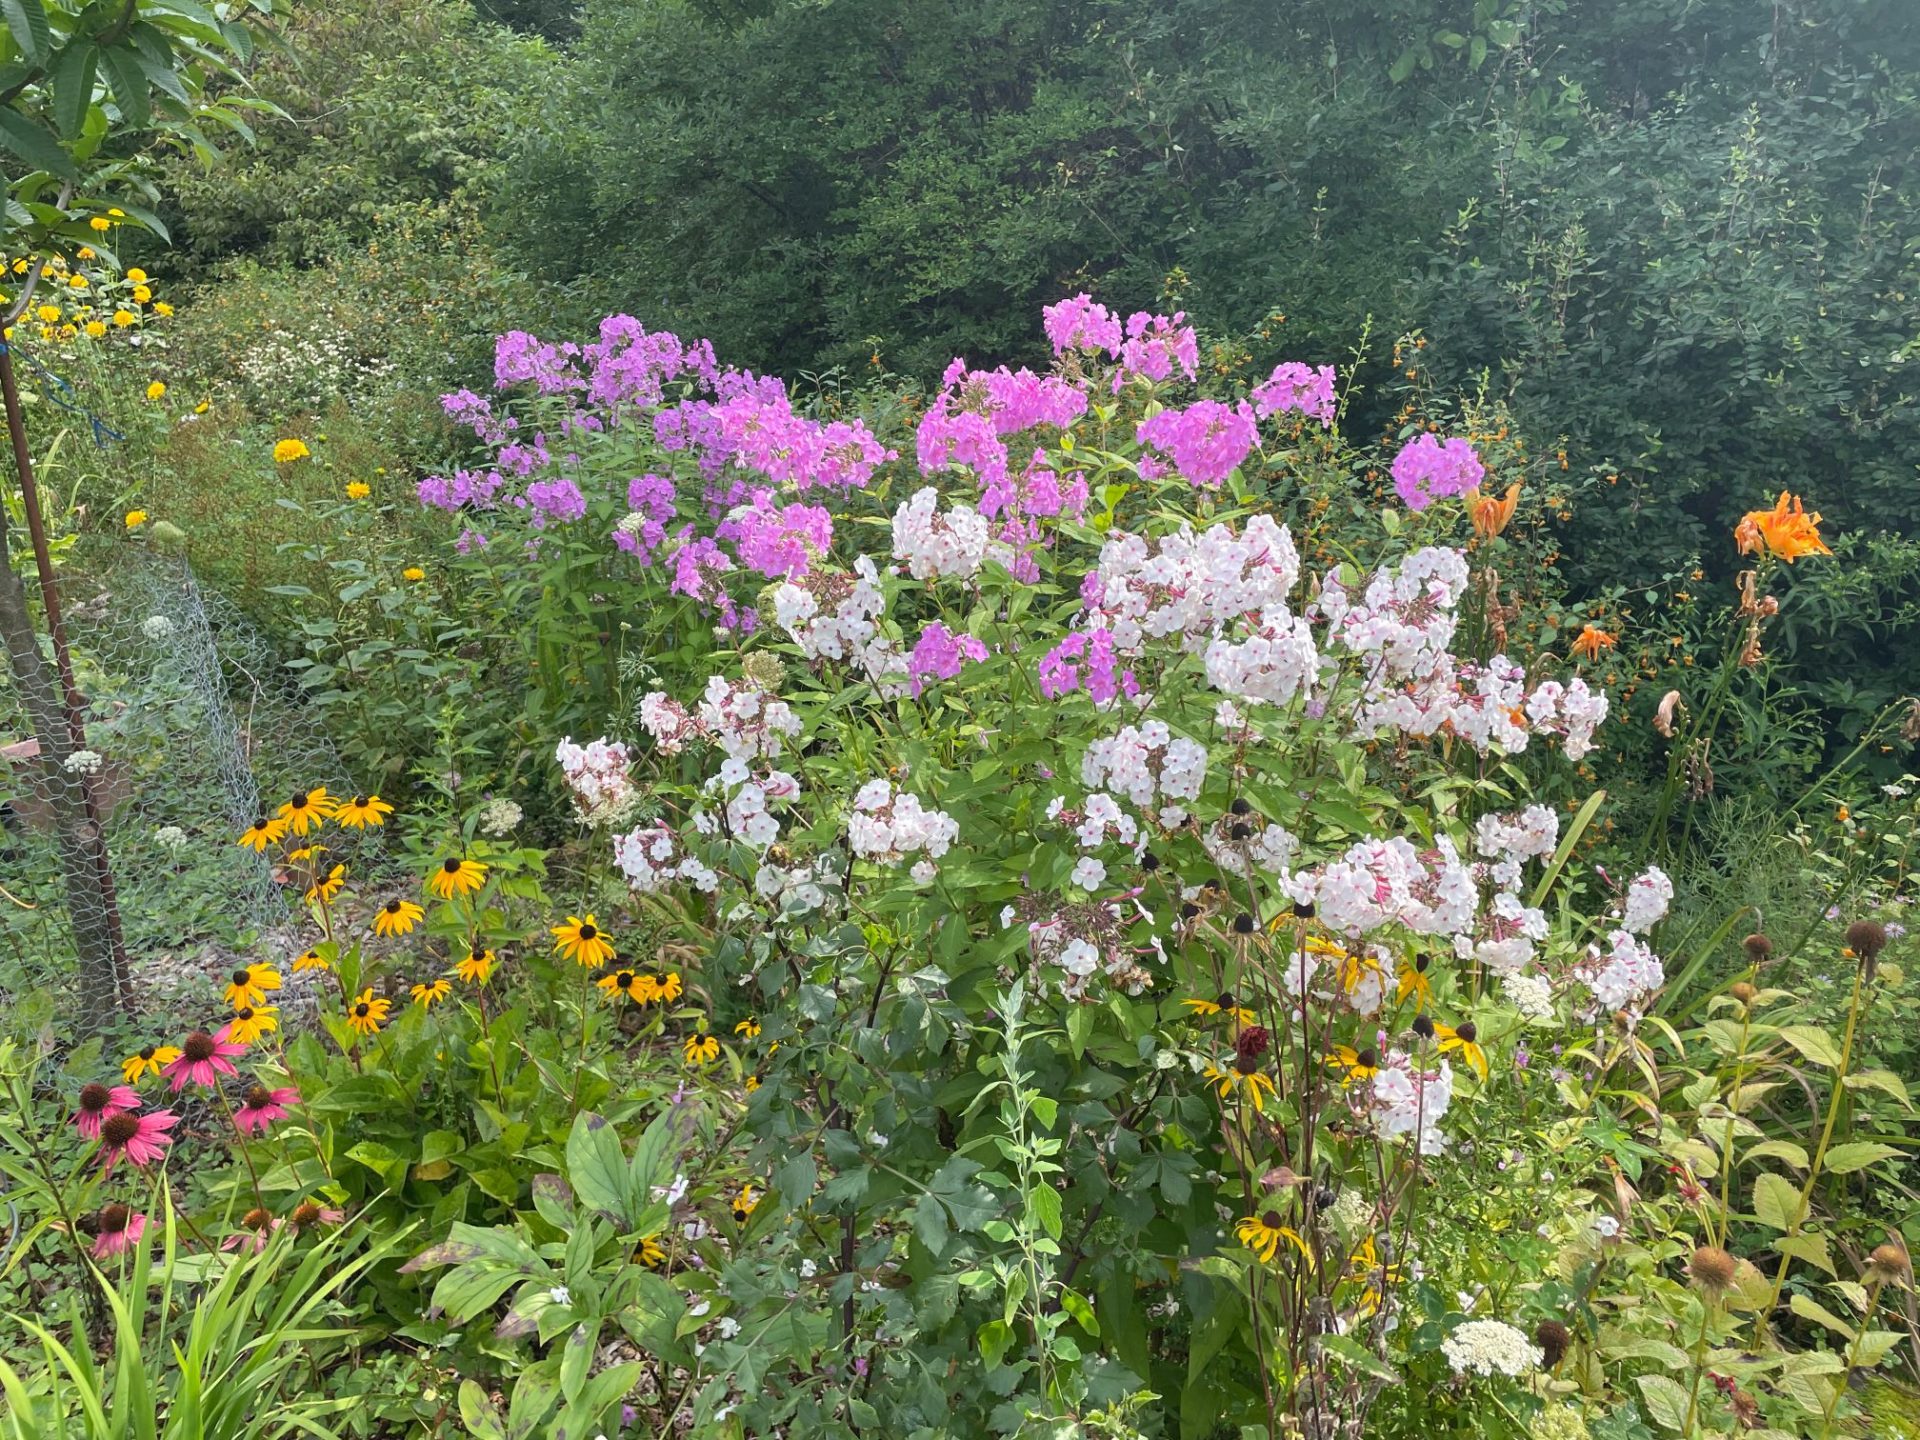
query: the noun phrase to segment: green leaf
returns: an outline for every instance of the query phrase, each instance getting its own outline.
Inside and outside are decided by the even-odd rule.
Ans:
[[[1891,1071],[1883,1069],[1866,1069],[1847,1075],[1844,1082],[1848,1089],[1878,1089],[1901,1101],[1904,1106],[1911,1110],[1911,1102],[1908,1089],[1901,1077]]]
[[[69,154],[50,133],[11,107],[0,107],[0,143],[36,168],[68,180],[77,180],[78,172]]]
[[[626,1219],[626,1159],[614,1128],[600,1115],[583,1111],[575,1119],[566,1147],[567,1176],[581,1204],[617,1220]]]
[[[1012,1330],[1004,1320],[993,1320],[982,1326],[976,1336],[985,1367],[991,1371],[999,1366],[1012,1339]]]
[[[1824,1029],[1808,1026],[1785,1026],[1778,1035],[1810,1062],[1829,1068],[1839,1068],[1842,1062],[1841,1053],[1829,1033]]]
[[[1884,1160],[1897,1157],[1901,1152],[1896,1148],[1875,1142],[1853,1142],[1832,1147],[1826,1154],[1823,1167],[1828,1173],[1839,1174],[1851,1173]]]
[[[1820,1269],[1830,1276],[1836,1276],[1837,1272],[1830,1254],[1827,1238],[1817,1233],[1804,1233],[1796,1236],[1784,1236],[1775,1242],[1775,1247],[1781,1254],[1802,1260]]]
[[[128,46],[111,46],[99,51],[109,73],[110,87],[128,123],[137,128],[145,128],[151,122],[150,83],[137,55]]]
[[[1032,1222],[1049,1237],[1056,1239],[1061,1237],[1063,1220],[1061,1195],[1050,1186],[1042,1185],[1031,1192],[1029,1199],[1029,1211]]]
[[[1804,1293],[1796,1292],[1789,1297],[1789,1307],[1793,1314],[1816,1322],[1827,1327],[1850,1341],[1855,1332],[1851,1326]]]
[[[1799,1188],[1780,1175],[1769,1172],[1757,1176],[1754,1185],[1754,1206],[1756,1218],[1771,1229],[1784,1232],[1794,1229],[1804,1217],[1805,1211]]]
[[[1102,1333],[1089,1300],[1070,1288],[1063,1288],[1060,1294],[1061,1308],[1090,1335],[1097,1337]]]
[[[10,32],[23,53],[29,60],[38,61],[52,46],[51,32],[41,0],[0,0],[0,11]]]
[[[1689,1392],[1675,1381],[1662,1375],[1646,1374],[1636,1377],[1650,1417],[1665,1429],[1681,1431],[1685,1426],[1690,1403]]]
[[[1739,1158],[1742,1162],[1772,1158],[1781,1160],[1793,1169],[1805,1171],[1809,1164],[1809,1155],[1803,1147],[1793,1142],[1782,1140],[1766,1140],[1755,1144],[1747,1150],[1740,1153]]]
[[[1315,1338],[1314,1343],[1321,1352],[1335,1356],[1352,1368],[1389,1383],[1398,1383],[1402,1378],[1397,1370],[1351,1337],[1328,1333]]]
[[[64,48],[55,62],[51,77],[53,119],[61,134],[70,138],[80,133],[92,101],[97,65],[97,50],[89,38],[76,35]]]
[[[458,1393],[461,1420],[469,1435],[478,1440],[507,1440],[508,1433],[486,1391],[475,1381],[468,1379],[461,1382]]]

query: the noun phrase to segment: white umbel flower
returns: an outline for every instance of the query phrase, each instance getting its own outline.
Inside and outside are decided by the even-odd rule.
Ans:
[[[1515,1377],[1540,1366],[1544,1353],[1519,1329],[1504,1322],[1493,1320],[1470,1320],[1458,1327],[1441,1343],[1442,1352],[1456,1374],[1501,1375]]]

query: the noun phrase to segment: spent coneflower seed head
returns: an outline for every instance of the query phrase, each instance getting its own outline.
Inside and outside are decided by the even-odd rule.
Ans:
[[[1747,981],[1741,981],[1735,983],[1730,989],[1731,996],[1743,1005],[1751,1006],[1758,993],[1757,988]]]
[[[1416,1016],[1411,1027],[1414,1033],[1423,1040],[1431,1040],[1436,1033],[1434,1023],[1428,1015],[1423,1013]]]
[[[1235,841],[1245,841],[1251,837],[1251,827],[1244,822],[1235,822],[1230,828],[1230,838]]]
[[[290,1223],[297,1229],[309,1228],[321,1218],[321,1207],[312,1200],[303,1200],[294,1208],[289,1217]]]
[[[1259,1060],[1269,1049],[1271,1044],[1271,1034],[1264,1026],[1252,1025],[1242,1030],[1235,1042],[1237,1064],[1244,1074],[1256,1067]]]
[[[1183,920],[1192,920],[1200,914],[1198,905],[1187,901],[1181,907],[1180,913]]]
[[[245,1228],[256,1231],[262,1231],[270,1226],[273,1218],[271,1212],[263,1207],[256,1207],[247,1211],[243,1217],[241,1223]]]
[[[1885,927],[1875,920],[1858,920],[1849,925],[1845,933],[1846,945],[1862,960],[1871,964],[1885,948],[1888,938]]]
[[[1864,1277],[1871,1283],[1886,1284],[1906,1284],[1912,1280],[1912,1267],[1910,1254],[1903,1242],[1896,1239],[1877,1246],[1869,1255]]]
[[[1245,816],[1251,812],[1251,805],[1243,798],[1236,798],[1231,803],[1229,809],[1234,816]]]
[[[1140,864],[1142,869],[1150,873],[1158,870],[1161,863],[1157,855],[1150,851],[1146,851],[1141,855]]]
[[[1743,948],[1751,963],[1757,965],[1765,963],[1773,953],[1772,941],[1763,933],[1755,932],[1744,937]]]
[[[1254,917],[1250,914],[1243,913],[1236,916],[1233,922],[1233,928],[1236,934],[1247,935],[1254,933],[1255,927]]]
[[[1566,1324],[1553,1320],[1542,1320],[1535,1328],[1532,1338],[1543,1354],[1543,1368],[1550,1370],[1556,1368],[1567,1353],[1570,1341],[1570,1332]]]
[[[1731,1287],[1737,1272],[1737,1261],[1728,1251],[1715,1246],[1702,1246],[1695,1249],[1689,1263],[1689,1274],[1696,1287],[1710,1294],[1723,1293]]]
[[[94,1218],[96,1233],[102,1234],[117,1233],[125,1230],[131,1218],[131,1210],[125,1205],[113,1203],[102,1207]]]

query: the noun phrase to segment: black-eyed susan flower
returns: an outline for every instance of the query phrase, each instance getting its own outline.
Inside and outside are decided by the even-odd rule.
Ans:
[[[622,996],[634,1003],[644,1003],[644,990],[647,977],[631,969],[621,969],[601,977],[596,983],[610,1002]]]
[[[633,1254],[633,1262],[652,1270],[661,1270],[666,1265],[666,1253],[658,1243],[657,1236],[647,1236],[642,1239]]]
[[[1396,994],[1396,1003],[1403,1003],[1411,996],[1416,997],[1422,1009],[1430,1007],[1432,999],[1431,979],[1429,974],[1430,956],[1424,953],[1415,957],[1413,961],[1400,969]]]
[[[1271,1078],[1257,1069],[1242,1069],[1243,1060],[1236,1058],[1218,1065],[1208,1064],[1203,1071],[1204,1078],[1215,1086],[1219,1097],[1224,1099],[1237,1090],[1243,1090],[1257,1112],[1264,1113],[1265,1098],[1275,1095],[1275,1084]]]
[[[296,791],[278,811],[277,816],[294,835],[304,836],[311,830],[317,830],[334,812],[336,806],[325,787],[316,787],[308,790]]]
[[[585,918],[569,915],[564,925],[552,927],[556,952],[582,966],[598,968],[615,958],[616,952],[609,937],[598,928],[595,914],[589,913]]]
[[[324,878],[316,877],[306,892],[306,900],[311,903],[330,903],[337,898],[344,884],[346,869],[343,864],[335,864]]]
[[[122,1065],[123,1076],[127,1084],[133,1084],[148,1074],[157,1074],[174,1061],[180,1058],[181,1052],[177,1047],[166,1045],[150,1045],[123,1060]]]
[[[1224,993],[1216,1000],[1193,997],[1182,1000],[1182,1006],[1192,1011],[1194,1019],[1205,1019],[1224,1014],[1229,1016],[1236,1024],[1252,1025],[1256,1018],[1253,1012],[1237,1004],[1234,996],[1229,993]]]
[[[488,950],[472,951],[456,965],[455,976],[466,983],[483,985],[488,982],[496,963],[495,952]]]
[[[216,1033],[215,1039],[239,1045],[252,1045],[263,1037],[279,1029],[278,1011],[276,1007],[266,1006],[243,1005],[237,1008],[231,1020]]]
[[[683,986],[680,974],[676,971],[667,971],[654,977],[655,997],[658,1001],[669,1003],[680,998],[683,993]]]
[[[237,843],[258,853],[263,852],[269,845],[277,844],[287,833],[287,824],[283,820],[262,816],[255,820],[243,833]]]
[[[278,971],[265,962],[255,962],[231,972],[223,996],[229,1004],[237,1008],[248,1005],[263,1005],[267,994],[282,987],[282,979]]]
[[[1465,1062],[1470,1065],[1484,1081],[1488,1076],[1489,1069],[1485,1051],[1477,1044],[1477,1027],[1469,1020],[1457,1028],[1437,1023],[1434,1028],[1440,1054],[1457,1050]]]
[[[1265,1263],[1273,1263],[1283,1239],[1292,1244],[1311,1265],[1313,1257],[1309,1248],[1297,1231],[1281,1223],[1281,1218],[1275,1211],[1265,1211],[1258,1215],[1242,1219],[1236,1227],[1236,1237]]]
[[[722,1047],[716,1036],[703,1032],[696,1032],[687,1036],[683,1046],[685,1061],[690,1067],[711,1063],[719,1057]]]
[[[424,908],[413,902],[396,897],[388,900],[375,914],[372,923],[375,934],[381,936],[403,936],[411,931],[424,914]]]
[[[294,960],[292,966],[293,972],[297,974],[315,971],[330,971],[331,965],[328,959],[316,948],[309,948]]]
[[[429,1009],[435,1004],[448,998],[451,993],[451,983],[445,977],[437,977],[433,981],[411,985],[409,993],[412,1001],[425,1009]]]
[[[455,896],[473,894],[484,885],[488,867],[483,863],[459,857],[448,857],[427,877],[426,886],[431,893],[444,900],[452,900]]]
[[[759,1204],[760,1198],[751,1182],[743,1185],[734,1198],[731,1205],[731,1213],[735,1223],[745,1223]]]
[[[1347,1262],[1347,1274],[1362,1287],[1356,1312],[1363,1317],[1377,1313],[1384,1298],[1383,1286],[1390,1286],[1399,1280],[1402,1268],[1396,1264],[1382,1265],[1379,1250],[1374,1237],[1368,1234],[1356,1247]]]
[[[349,1008],[346,1021],[355,1032],[364,1036],[375,1036],[388,1019],[391,1002],[383,997],[376,997],[370,986],[360,994]]]
[[[287,853],[287,860],[292,863],[302,863],[317,862],[318,858],[329,850],[327,846],[317,843],[310,843],[290,849]]]
[[[394,813],[392,806],[376,795],[356,795],[339,803],[334,814],[335,821],[343,827],[361,829],[369,826],[378,827],[384,825],[384,816]]]
[[[758,1074],[747,1075],[744,1085],[745,1093],[752,1094],[760,1088],[762,1082]]]
[[[1330,1065],[1340,1072],[1343,1086],[1358,1081],[1371,1080],[1379,1072],[1379,1057],[1374,1047],[1368,1046],[1357,1050],[1347,1045],[1335,1045],[1327,1058]]]
[[[761,1026],[757,1019],[750,1016],[736,1024],[732,1032],[747,1039],[757,1038],[761,1033]]]

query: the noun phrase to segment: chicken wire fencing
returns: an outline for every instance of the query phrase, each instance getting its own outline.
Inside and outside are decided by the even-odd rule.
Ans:
[[[292,897],[276,877],[273,859],[235,843],[255,817],[275,811],[298,788],[352,789],[344,763],[305,703],[298,684],[254,626],[230,601],[201,589],[184,558],[128,548],[105,567],[82,579],[61,575],[68,646],[84,724],[77,739],[64,722],[54,661],[44,642],[37,681],[14,665],[0,687],[0,1001],[9,989],[77,986],[82,1002],[163,1014],[198,996],[236,955],[285,960]],[[340,841],[367,860],[379,837],[368,833]]]

